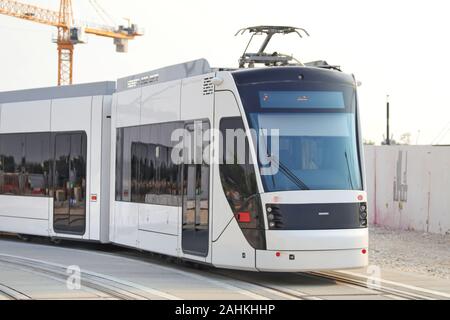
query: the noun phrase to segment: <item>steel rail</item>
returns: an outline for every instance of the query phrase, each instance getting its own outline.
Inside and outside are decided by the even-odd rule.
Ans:
[[[110,278],[103,277],[99,275],[93,275],[82,271],[80,280],[82,286],[107,295],[111,298],[122,300],[148,300],[149,298],[136,292],[140,291],[138,288],[115,281]],[[6,264],[13,266],[18,266],[36,273],[50,276],[65,280],[68,278],[67,269],[63,267],[56,267],[53,265],[41,263],[31,260],[16,257],[12,257],[0,255],[0,262]],[[0,286],[0,290],[4,292],[6,290],[1,290]]]
[[[28,295],[9,286],[2,284],[0,284],[0,293],[10,300],[31,300],[32,298]]]
[[[314,272],[302,273],[298,275],[307,276],[334,281],[338,283],[354,286],[371,290],[379,293],[385,296],[391,296],[403,299],[412,300],[437,300],[437,298],[409,291],[402,290],[395,288],[384,286],[382,285],[370,284],[366,281],[361,280],[341,274],[336,271],[331,271],[327,272]]]

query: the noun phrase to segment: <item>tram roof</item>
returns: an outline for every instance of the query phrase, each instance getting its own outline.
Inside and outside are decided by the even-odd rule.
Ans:
[[[106,82],[99,82],[82,84],[63,86],[38,88],[4,92],[0,92],[0,104],[5,103],[23,102],[32,101],[47,100],[78,97],[93,96],[112,95],[115,91],[116,87],[116,83],[111,81]]]

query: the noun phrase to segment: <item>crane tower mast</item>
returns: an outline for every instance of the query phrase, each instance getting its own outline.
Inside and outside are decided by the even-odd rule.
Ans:
[[[57,28],[57,37],[54,41],[57,43],[58,57],[58,85],[67,85],[72,84],[73,78],[74,45],[81,43],[85,43],[84,34],[90,34],[114,39],[114,43],[118,52],[127,52],[127,41],[143,35],[143,34],[134,23],[127,26],[96,27],[84,26],[75,26],[71,0],[60,0],[60,4],[59,11],[55,11],[28,4],[13,0],[0,0],[0,14],[15,17],[21,19],[52,26]]]

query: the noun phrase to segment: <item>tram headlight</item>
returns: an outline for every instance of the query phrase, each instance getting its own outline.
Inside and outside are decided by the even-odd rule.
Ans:
[[[280,208],[276,205],[268,205],[266,206],[267,218],[269,229],[278,229],[282,228],[283,224],[282,221],[282,217]]]
[[[360,225],[363,227],[367,227],[368,223],[368,218],[367,205],[368,204],[364,203],[360,205],[360,211],[359,215],[360,219]]]

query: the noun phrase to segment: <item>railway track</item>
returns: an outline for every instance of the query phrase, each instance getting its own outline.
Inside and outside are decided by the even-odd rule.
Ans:
[[[241,277],[235,274],[231,275],[224,270],[216,269],[205,265],[205,269],[200,271],[191,267],[181,266],[185,270],[171,268],[169,264],[173,264],[175,260],[171,260],[167,261],[165,256],[158,256],[153,255],[149,257],[133,251],[120,253],[101,253],[132,260],[147,264],[151,263],[163,269],[170,269],[174,272],[203,281],[212,283],[220,287],[227,288],[235,291],[239,291],[242,294],[253,299],[262,300],[270,300],[267,295],[273,296],[279,299],[290,300],[304,300],[304,293],[294,291],[275,286],[264,284]],[[211,278],[213,275],[215,279]]]
[[[368,296],[378,295],[384,297],[397,300],[433,300],[442,299],[442,296],[431,296],[393,288],[384,286],[372,286],[366,281],[356,279],[337,272],[318,272],[298,273],[292,275],[299,275],[308,277],[323,281],[329,281],[334,282],[339,285],[343,285],[357,289],[364,289],[369,290],[366,293],[360,292],[352,294],[335,294],[331,293],[316,295],[318,294],[310,294],[293,289],[254,280],[233,271],[209,268],[203,272],[223,278],[216,281],[230,280],[234,281],[234,286],[238,288],[245,284],[247,288],[262,294],[269,294],[282,299],[291,300],[323,300],[323,297]],[[146,263],[145,258],[140,257],[138,253],[121,253],[117,255],[127,258],[131,258]],[[160,262],[160,259],[156,259]]]
[[[450,298],[450,295],[439,292],[426,292],[426,289],[416,288],[405,289],[394,285],[374,285],[370,283],[362,277],[352,276],[337,271],[319,272],[310,272],[293,274],[304,277],[308,277],[319,280],[331,281],[339,285],[368,290],[364,293],[360,291],[354,294],[322,294],[318,295],[305,293],[295,289],[286,288],[278,285],[274,285],[248,278],[232,271],[209,268],[206,273],[235,281],[234,285],[240,287],[239,282],[244,283],[251,289],[256,292],[267,293],[280,298],[290,300],[323,300],[323,297],[332,297],[359,296],[363,297],[376,295],[390,299],[399,300],[437,300]],[[147,264],[149,259],[136,252],[112,254],[113,255],[140,261]],[[163,263],[162,258],[151,258],[158,260],[159,267]]]
[[[148,300],[152,297],[156,296],[167,299],[175,300],[177,297],[144,287],[104,275],[83,270],[80,276],[81,286],[102,294],[106,299],[129,300]],[[40,261],[5,255],[0,255],[0,263],[32,272],[36,274],[58,279],[62,281],[66,281],[69,275],[67,272],[67,267],[60,265],[45,263]],[[8,287],[0,286],[0,292],[14,300],[28,300],[33,298]]]
[[[364,288],[377,292],[385,296],[405,300],[434,300],[449,299],[450,295],[444,293],[406,285],[390,282],[390,285],[383,284],[383,279],[377,284],[367,281],[368,277],[355,275],[351,275],[337,271],[331,271],[327,272],[310,272],[306,274],[310,276],[323,279],[328,279],[345,285]]]
[[[403,290],[398,288],[379,285],[370,284],[366,281],[345,275],[338,272],[315,272],[301,273],[295,274],[304,277],[308,277],[322,281],[324,280],[333,282],[339,285],[343,285],[357,289],[364,289],[368,291],[364,292],[359,292],[344,294],[341,293],[337,294],[330,293],[324,294],[309,294],[296,289],[292,289],[251,280],[241,276],[232,275],[228,272],[218,272],[212,271],[212,273],[249,284],[253,286],[262,288],[265,291],[271,291],[276,294],[284,296],[290,300],[323,300],[323,297],[331,298],[329,297],[362,296],[360,297],[378,295],[378,296],[396,300],[438,300],[446,297],[442,295],[425,294],[421,291],[409,290]]]
[[[272,296],[278,297],[279,299],[290,300],[304,300],[304,296],[301,292],[297,292],[293,290],[287,290],[283,288],[276,286],[266,284],[251,280],[235,275],[231,275],[228,273],[223,272],[219,270],[209,270],[208,273],[212,275],[218,276],[235,282],[234,286],[240,287],[244,284],[247,290],[251,289],[260,292],[260,294],[269,294]]]
[[[199,270],[184,266],[174,265],[161,257],[145,255],[134,252],[104,252],[95,254],[127,259],[175,272],[205,282],[240,293],[248,298],[260,300],[269,299],[296,300],[318,300],[347,297],[352,298],[356,296],[371,298],[375,296],[399,300],[430,300],[449,299],[450,295],[444,293],[387,281],[383,281],[378,285],[369,282],[365,276],[350,272],[341,271],[294,273],[292,277],[299,276],[317,280],[318,285],[327,284],[333,284],[354,288],[354,292],[342,290],[318,293],[302,292],[302,286],[297,287],[278,284],[271,279],[267,280],[250,273],[246,273],[210,268]],[[108,276],[83,270],[82,275],[82,286],[99,292],[111,299],[130,300],[139,300],[155,298],[161,299],[181,300],[167,293],[141,286]],[[0,254],[0,262],[29,270],[36,273],[58,278],[65,281],[68,276],[66,267],[49,263]],[[4,288],[0,287],[0,294],[12,299],[28,299],[32,298],[10,288]],[[303,283],[297,279],[298,284]],[[81,250],[87,252],[91,250]]]
[[[28,295],[9,286],[8,286],[1,284],[0,285],[0,295],[4,297],[8,300],[31,300],[32,298]]]

